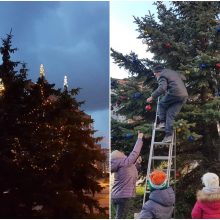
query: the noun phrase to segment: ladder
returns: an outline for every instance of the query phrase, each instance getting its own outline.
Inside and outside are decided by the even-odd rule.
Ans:
[[[156,142],[155,140],[156,136],[156,132],[165,131],[165,129],[161,129],[157,128],[157,125],[159,113],[159,99],[158,97],[157,105],[155,121],[153,125],[153,127],[151,143],[149,156],[147,173],[146,178],[145,189],[143,201],[143,207],[146,201],[146,195],[151,192],[147,189],[147,181],[149,180],[149,176],[152,171],[153,171],[154,167],[154,162],[157,161],[166,161],[167,165],[166,169],[163,169],[167,176],[168,185],[169,187],[170,183],[171,172],[173,172],[174,176],[174,181],[176,181],[176,132],[175,130],[173,131],[172,140],[170,143]],[[164,156],[159,155],[155,155],[155,151],[153,150],[159,146],[166,146],[168,151],[168,155]],[[174,216],[175,218],[175,214],[174,212]],[[175,192],[175,187],[174,190]]]

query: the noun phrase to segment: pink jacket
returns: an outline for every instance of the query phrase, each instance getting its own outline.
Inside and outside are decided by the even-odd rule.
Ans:
[[[207,194],[207,196],[204,192],[200,191],[199,191],[197,195],[197,198],[198,200],[195,205],[193,209],[191,214],[193,219],[220,219],[220,194],[213,194],[215,195]]]

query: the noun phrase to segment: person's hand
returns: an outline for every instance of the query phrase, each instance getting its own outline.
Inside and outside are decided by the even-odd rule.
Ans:
[[[151,98],[150,96],[146,101],[148,102],[146,103],[151,103],[153,100],[152,96]]]
[[[140,155],[137,160],[137,163],[139,163],[139,165],[142,161],[142,157]]]
[[[143,138],[143,136],[144,134],[138,131],[138,138]]]

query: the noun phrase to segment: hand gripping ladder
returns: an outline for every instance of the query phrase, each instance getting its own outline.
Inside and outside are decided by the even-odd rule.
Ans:
[[[158,98],[156,114],[155,121],[153,125],[152,138],[151,143],[149,156],[147,173],[146,177],[145,192],[144,191],[143,206],[144,206],[146,198],[146,194],[150,192],[147,189],[147,181],[149,180],[149,176],[152,171],[153,171],[154,167],[154,161],[166,161],[167,163],[167,168],[162,170],[167,174],[168,184],[169,187],[170,183],[171,171],[173,171],[174,177],[174,182],[176,178],[176,132],[175,130],[173,131],[172,140],[170,143],[156,142],[155,140],[156,132],[159,131],[163,131],[166,129],[161,129],[157,128],[157,125],[159,113],[159,98]],[[166,156],[155,155],[155,151],[154,151],[157,146],[167,146],[168,148],[168,155]]]

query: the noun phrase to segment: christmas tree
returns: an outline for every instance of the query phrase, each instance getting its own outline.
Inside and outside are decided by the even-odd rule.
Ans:
[[[76,99],[79,89],[68,90],[66,82],[63,90],[55,88],[55,84],[50,84],[46,79],[43,65],[41,65],[40,72],[40,76],[35,84],[27,78],[27,71],[25,63],[18,73],[14,67],[18,67],[19,63],[11,61],[10,54],[17,50],[11,48],[11,40],[12,36],[10,33],[4,41],[1,49],[1,53],[3,57],[3,62],[0,66],[0,76],[2,79],[2,87],[0,101],[1,116],[0,120],[1,132],[0,136],[1,148],[0,153],[1,157],[0,162],[0,188],[1,192],[0,205],[0,216],[3,218],[93,218],[98,216],[107,217],[105,211],[93,197],[96,192],[100,192],[102,188],[97,181],[102,172],[95,167],[96,161],[103,161],[104,157],[96,143],[102,139],[101,137],[94,138],[95,131],[92,126],[93,121],[90,116],[81,110],[80,107],[83,102],[78,102]]]
[[[115,63],[129,71],[130,77],[124,81],[112,79],[112,104],[113,114],[120,114],[126,116],[126,120],[122,123],[117,121],[112,121],[112,145],[113,149],[118,147],[128,152],[131,150],[132,137],[128,135],[131,139],[126,139],[126,134],[134,134],[138,129],[144,131],[149,141],[151,133],[150,126],[154,119],[156,103],[152,103],[152,110],[149,106],[145,112],[146,99],[157,86],[156,80],[153,76],[151,69],[157,64],[161,64],[168,68],[175,70],[186,77],[186,84],[189,95],[189,99],[176,120],[175,125],[177,133],[177,170],[178,178],[176,186],[177,188],[176,218],[190,218],[192,208],[196,198],[196,191],[202,187],[201,182],[201,176],[206,172],[212,172],[219,173],[220,169],[220,131],[219,127],[220,113],[220,100],[219,96],[220,82],[220,22],[219,20],[220,2],[177,2],[173,1],[168,8],[163,2],[156,2],[157,12],[157,17],[150,13],[141,18],[134,16],[134,21],[137,25],[138,37],[142,42],[148,46],[148,51],[154,54],[153,59],[138,59],[138,55],[133,52],[127,55],[122,54],[113,49],[111,54]],[[143,163],[144,171],[146,170],[148,155],[143,151],[145,159]],[[138,93],[142,94],[140,97]]]

